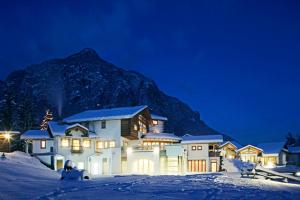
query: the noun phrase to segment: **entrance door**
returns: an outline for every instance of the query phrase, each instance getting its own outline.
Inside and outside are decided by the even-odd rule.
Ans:
[[[103,170],[102,171],[103,175],[109,175],[109,158],[103,158],[102,161]]]
[[[57,159],[56,162],[56,167],[57,171],[58,169],[62,169],[64,164],[63,163],[63,159]]]
[[[211,172],[217,172],[218,171],[217,168],[217,161],[215,160],[211,160],[210,164],[211,168]]]

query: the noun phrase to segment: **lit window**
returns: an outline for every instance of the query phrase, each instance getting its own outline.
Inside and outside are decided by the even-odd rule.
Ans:
[[[192,149],[193,151],[196,150],[196,146],[192,146]]]
[[[101,124],[101,128],[104,129],[106,128],[106,121],[102,121]]]
[[[153,125],[158,125],[158,121],[156,120],[151,121],[153,122]]]
[[[40,148],[42,149],[46,149],[46,140],[41,140],[40,143]]]
[[[72,142],[72,149],[78,151],[80,150],[80,140],[78,139],[73,139]]]
[[[92,147],[91,146],[91,141],[89,140],[84,140],[83,143],[83,147],[88,148]]]
[[[77,167],[79,170],[83,170],[84,168],[84,162],[78,162],[78,166]]]
[[[69,147],[69,139],[62,138],[64,139],[61,140],[61,146],[64,147]]]
[[[109,147],[112,148],[116,147],[115,146],[115,141],[110,141],[109,143]]]
[[[197,150],[202,150],[202,146],[197,146]]]
[[[135,123],[134,125],[134,130],[137,131],[138,129],[138,127]]]
[[[108,148],[108,142],[106,140],[104,143],[104,148]]]
[[[102,141],[97,141],[96,149],[97,147],[97,149],[101,149],[104,148],[103,143]]]

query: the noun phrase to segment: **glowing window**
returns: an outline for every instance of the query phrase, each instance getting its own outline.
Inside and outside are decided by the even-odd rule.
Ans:
[[[202,150],[202,146],[197,146],[197,150]]]
[[[69,147],[69,139],[63,138],[61,141],[61,146],[64,147]]]
[[[103,142],[101,141],[97,141],[96,149],[97,147],[97,149],[101,149],[104,148]]]
[[[40,143],[40,148],[42,149],[46,149],[46,140],[41,140]]]
[[[84,168],[84,162],[78,162],[78,166],[77,167],[79,170],[83,170]]]
[[[84,140],[83,143],[83,147],[88,148],[92,147],[91,146],[91,141],[89,140]]]
[[[196,150],[196,146],[192,146],[192,150],[195,151]]]
[[[115,141],[110,141],[109,143],[109,147],[112,148],[116,147],[115,146]]]
[[[72,142],[72,149],[78,151],[80,150],[80,140],[78,139],[73,139]]]
[[[152,121],[153,125],[158,125],[158,121],[156,120],[154,120]]]

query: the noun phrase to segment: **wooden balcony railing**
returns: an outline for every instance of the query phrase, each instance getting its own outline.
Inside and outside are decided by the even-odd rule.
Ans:
[[[220,156],[220,152],[209,152],[209,157],[219,157]]]

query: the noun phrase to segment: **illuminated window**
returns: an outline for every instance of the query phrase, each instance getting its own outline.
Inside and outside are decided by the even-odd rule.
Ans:
[[[115,141],[110,141],[109,143],[109,147],[112,148],[116,147],[115,146]]]
[[[153,122],[153,125],[158,125],[158,121],[156,120],[151,121]]]
[[[103,142],[101,141],[97,141],[96,146],[97,149],[103,149],[104,147]]]
[[[192,149],[193,151],[196,150],[196,146],[192,146]]]
[[[83,170],[84,168],[84,162],[78,162],[78,166],[77,167],[79,170]]]
[[[80,140],[78,139],[73,139],[72,142],[72,149],[78,151],[80,150]]]
[[[137,131],[138,129],[138,127],[135,123],[134,125],[134,130]]]
[[[46,140],[41,140],[40,143],[40,148],[42,149],[46,149]]]
[[[104,143],[104,148],[108,148],[108,142],[106,140]]]
[[[202,150],[202,146],[197,146],[197,150]]]
[[[106,121],[102,121],[101,124],[101,128],[104,129],[106,128]]]
[[[63,138],[61,141],[61,146],[64,147],[69,147],[69,139]]]
[[[91,146],[91,140],[84,140],[83,143],[83,147],[88,148],[92,147]]]

